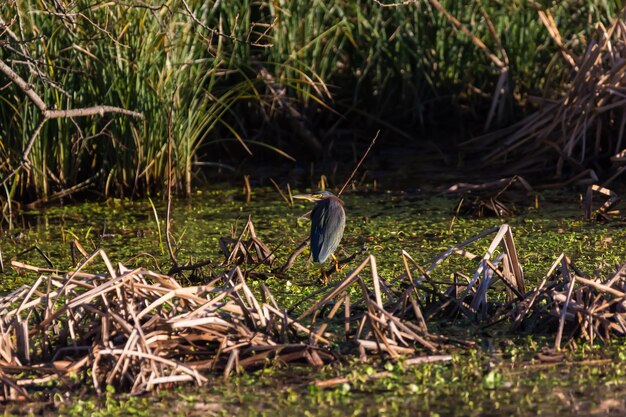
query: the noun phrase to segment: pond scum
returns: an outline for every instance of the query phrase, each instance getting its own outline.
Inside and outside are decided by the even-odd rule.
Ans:
[[[539,360],[565,360],[559,351],[582,339],[590,343],[626,335],[626,265],[607,278],[585,278],[565,255],[559,255],[537,287],[528,292],[509,225],[489,229],[439,254],[425,269],[415,263],[407,252],[401,254],[406,272],[388,281],[378,276],[376,258],[370,255],[338,282],[325,287],[289,309],[278,305],[266,285],[260,284],[260,294],[254,294],[247,282],[248,275],[236,261],[255,260],[257,265],[274,257],[255,234],[251,221],[238,239],[221,243],[229,252],[222,272],[203,285],[183,286],[173,277],[141,268],[131,270],[120,264],[115,267],[102,249],[89,256],[76,241],[73,245],[86,257],[75,270],[65,273],[12,261],[12,268],[39,274],[37,281],[0,298],[0,401],[23,400],[39,395],[86,386],[101,394],[109,384],[120,391],[136,393],[181,383],[205,384],[211,376],[256,369],[274,362],[307,364],[317,367],[349,355],[399,357],[409,357],[408,364],[450,360],[449,350],[476,346],[476,342],[429,332],[429,323],[473,322],[485,326],[502,325],[508,334],[548,334],[554,336],[554,348],[543,351]],[[455,254],[470,260],[473,269],[455,272],[453,282],[445,284],[432,280],[431,273]],[[484,255],[478,256],[466,250],[468,245],[496,234]],[[101,260],[106,270],[98,274],[83,272]],[[330,380],[317,383],[321,387],[335,384]]]

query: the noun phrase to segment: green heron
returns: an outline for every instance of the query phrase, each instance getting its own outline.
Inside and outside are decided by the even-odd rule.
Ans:
[[[334,253],[342,238],[345,226],[345,212],[342,200],[333,194],[327,191],[319,191],[311,194],[306,194],[294,195],[293,198],[300,199],[304,199],[315,203],[311,216],[310,244],[312,257],[314,262],[323,263]]]

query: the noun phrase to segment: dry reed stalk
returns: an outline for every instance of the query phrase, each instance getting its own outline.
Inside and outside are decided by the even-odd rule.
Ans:
[[[604,187],[594,184],[587,188],[584,204],[585,218],[589,220],[593,218],[597,220],[603,219],[611,222],[612,218],[608,215],[610,211],[620,200],[619,196],[613,191]],[[608,197],[608,198],[597,210],[594,217],[592,210],[592,201],[594,191]]]
[[[260,303],[246,284],[243,274],[236,268],[222,277],[226,284],[222,291],[208,286],[181,287],[173,278],[139,268],[132,270],[120,266],[119,271],[114,270],[105,253],[98,251],[79,266],[76,271],[60,275],[40,276],[31,288],[24,288],[0,298],[0,308],[4,312],[0,319],[0,367],[6,374],[6,380],[21,384],[36,384],[44,380],[52,381],[85,368],[91,368],[94,387],[99,391],[105,383],[127,388],[134,392],[150,389],[162,384],[192,380],[199,384],[206,380],[191,363],[198,362],[196,358],[206,358],[228,375],[234,366],[232,352],[244,359],[253,352],[254,346],[279,345],[277,334],[284,331],[283,325],[294,334],[310,333],[306,327],[289,318],[272,306]],[[103,261],[107,273],[95,274],[84,272],[84,268],[98,257]],[[8,383],[3,384],[6,399],[22,397]],[[309,353],[309,362],[318,363],[329,360],[329,355]],[[48,363],[58,364],[53,372],[42,366]],[[15,267],[41,271],[37,268],[16,263]],[[282,361],[297,360],[291,351]],[[225,363],[220,352],[231,352]],[[331,340],[321,337],[320,341],[329,345]],[[35,378],[34,373],[52,372]],[[20,367],[21,376],[11,370]],[[249,323],[254,327],[249,329],[244,323]],[[32,367],[21,365],[33,362]],[[268,333],[259,333],[264,328]]]
[[[255,264],[264,263],[271,265],[275,262],[275,257],[273,254],[257,236],[251,218],[248,218],[247,222],[237,239],[229,238],[219,238],[219,245],[226,259],[223,265],[239,264],[243,263],[255,265]]]
[[[572,67],[570,82],[563,84],[569,87],[560,99],[555,101],[544,100],[540,109],[515,125],[497,132],[491,133],[467,142],[468,146],[473,146],[485,165],[506,163],[506,172],[516,173],[522,170],[537,174],[555,168],[554,174],[558,177],[584,172],[590,163],[601,157],[612,157],[617,162],[624,148],[623,138],[626,128],[626,113],[623,109],[626,99],[626,62],[623,58],[626,54],[626,29],[622,22],[623,16],[618,16],[608,29],[597,24],[595,36],[587,43],[584,53],[580,56],[566,50],[556,25],[549,12],[540,12],[540,17],[554,41],[559,47],[564,58]],[[546,153],[552,156],[546,159]]]
[[[128,392],[139,392],[171,384],[189,382],[203,385],[207,380],[206,372],[221,372],[225,379],[234,372],[265,366],[274,361],[282,363],[298,362],[316,366],[332,361],[340,353],[329,348],[338,343],[351,348],[363,358],[375,353],[396,357],[426,352],[438,352],[451,346],[473,346],[472,342],[429,333],[426,317],[441,315],[448,320],[478,320],[492,325],[509,320],[509,330],[553,332],[557,350],[567,338],[579,337],[592,342],[626,334],[626,264],[605,280],[585,278],[564,254],[556,260],[536,290],[526,292],[523,273],[510,227],[506,224],[481,233],[443,252],[425,269],[403,250],[404,273],[386,282],[379,274],[375,257],[370,255],[334,286],[322,290],[298,318],[294,318],[288,309],[280,307],[267,287],[262,286],[261,298],[249,287],[245,271],[238,266],[231,267],[202,285],[183,287],[174,278],[141,268],[129,269],[120,264],[116,270],[102,250],[87,257],[75,270],[62,274],[48,268],[40,268],[13,261],[13,268],[40,273],[31,287],[22,287],[0,298],[0,400],[13,400],[28,397],[24,386],[87,384],[87,370],[91,369],[91,384],[98,393],[108,383]],[[444,287],[431,275],[454,253],[478,264],[471,276],[463,271],[455,271],[455,282]],[[483,256],[471,254],[464,247],[496,233]],[[501,291],[497,286],[501,280],[510,294],[506,301],[492,295]],[[235,244],[241,250],[248,250],[242,234]],[[253,225],[249,222],[245,232],[256,238]],[[371,283],[361,275],[368,265],[370,270]],[[104,271],[98,274],[87,272],[87,267]],[[263,256],[255,256],[258,262],[264,262]]]

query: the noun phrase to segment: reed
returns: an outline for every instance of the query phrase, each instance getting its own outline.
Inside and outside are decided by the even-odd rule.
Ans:
[[[40,120],[35,108],[21,90],[3,78],[0,106],[0,177],[4,184],[3,197],[31,203],[54,200],[62,190],[99,190],[105,195],[137,195],[162,191],[167,171],[168,114],[172,111],[173,175],[176,191],[189,194],[197,172],[224,159],[236,165],[263,146],[280,158],[304,151],[323,156],[338,127],[348,129],[382,127],[406,140],[418,140],[413,132],[451,118],[484,120],[489,103],[498,101],[493,126],[504,125],[516,117],[515,108],[531,93],[557,97],[567,85],[568,63],[538,14],[548,11],[558,25],[565,48],[580,52],[595,23],[608,25],[620,8],[613,2],[563,2],[547,7],[532,1],[515,1],[504,4],[429,0],[387,7],[378,2],[341,0],[301,2],[236,0],[225,2],[181,1],[96,3],[80,0],[71,3],[27,0],[0,5],[0,57],[25,79],[49,106],[64,109],[106,104],[140,112],[146,117],[140,122],[120,115],[48,121],[42,128],[25,169],[16,172],[23,151]],[[507,65],[506,79],[493,59]],[[497,88],[499,80],[506,81],[506,89]],[[234,145],[244,149],[230,156]],[[449,18],[457,19],[465,32]],[[476,47],[479,40],[486,49]]]
[[[450,352],[457,349],[477,349],[487,327],[507,338],[534,335],[554,337],[554,347],[537,354],[539,361],[568,363],[564,354],[583,340],[591,346],[626,336],[626,264],[608,277],[584,276],[565,254],[559,255],[537,287],[526,281],[512,231],[507,224],[489,229],[434,256],[429,266],[422,267],[403,249],[401,258],[406,270],[393,278],[380,276],[375,256],[367,255],[355,268],[345,273],[332,285],[325,286],[289,308],[279,305],[267,285],[251,286],[261,264],[275,265],[278,260],[258,237],[250,219],[238,239],[219,240],[226,259],[222,264],[211,263],[217,274],[200,278],[201,285],[182,286],[190,280],[184,273],[201,271],[208,263],[176,267],[167,274],[142,268],[130,269],[118,263],[116,268],[102,249],[89,255],[78,241],[72,241],[76,255],[82,256],[74,269],[62,274],[50,264],[44,268],[13,260],[10,267],[39,276],[31,286],[21,286],[0,299],[0,401],[28,400],[35,389],[50,393],[87,387],[104,394],[107,384],[123,391],[137,393],[186,382],[204,385],[218,372],[227,378],[232,374],[265,367],[273,363],[319,366],[347,357],[397,358],[410,356],[405,366],[451,360]],[[434,332],[433,327],[447,333],[456,326],[464,327],[469,341]],[[314,382],[320,388],[347,382],[342,378]],[[285,275],[291,259],[268,274]],[[467,266],[457,270],[452,259],[461,254]],[[445,270],[443,264],[454,267],[453,281]],[[384,372],[363,377],[367,379],[390,376]],[[486,251],[477,244],[491,241]]]

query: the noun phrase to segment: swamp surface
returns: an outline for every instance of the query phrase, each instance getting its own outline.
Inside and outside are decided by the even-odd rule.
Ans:
[[[58,394],[39,403],[2,405],[5,414],[124,415],[338,415],[614,415],[626,414],[626,341],[620,339],[590,346],[581,342],[565,351],[566,360],[548,363],[537,360],[537,353],[554,342],[551,336],[518,334],[514,337],[475,325],[461,327],[439,322],[428,323],[435,332],[474,339],[479,348],[451,350],[452,361],[408,367],[382,359],[362,364],[351,358],[319,369],[274,364],[253,373],[234,376],[225,382],[219,374],[205,387],[181,387],[146,396],[128,397],[111,391],[100,399],[88,393]],[[482,231],[506,222],[511,225],[529,288],[539,283],[558,254],[565,253],[586,276],[611,274],[626,261],[625,229],[623,222],[595,223],[583,220],[582,195],[572,190],[528,196],[527,204],[517,205],[518,216],[480,219],[455,215],[459,198],[390,191],[348,191],[344,196],[348,222],[339,252],[340,258],[367,248],[330,282],[344,276],[370,253],[376,256],[381,277],[394,278],[405,271],[400,252],[405,249],[422,266],[440,253]],[[166,272],[171,267],[164,237],[165,204],[161,201],[136,201],[110,200],[104,203],[83,203],[27,212],[14,219],[14,228],[3,230],[0,241],[5,270],[0,285],[1,294],[36,280],[35,274],[18,274],[9,268],[10,259],[45,267],[47,261],[37,250],[21,253],[35,245],[62,271],[73,267],[69,241],[76,239],[89,251],[101,247],[112,261]],[[219,238],[238,234],[251,216],[259,238],[274,252],[280,264],[308,235],[309,223],[303,216],[310,208],[305,202],[291,207],[272,189],[253,189],[250,204],[238,189],[213,189],[198,191],[190,200],[175,200],[172,213],[174,238],[180,262],[210,260],[218,263],[225,259],[219,248]],[[284,277],[267,276],[254,282],[268,285],[280,305],[288,308],[319,288],[319,267],[308,263],[306,251]],[[344,376],[350,381],[318,389],[313,382]],[[439,270],[437,278],[446,281],[463,260]],[[469,248],[475,253],[484,253],[491,240],[478,241]],[[189,284],[212,274],[209,266],[196,277],[188,277]],[[368,379],[374,373],[388,371],[386,378]]]

